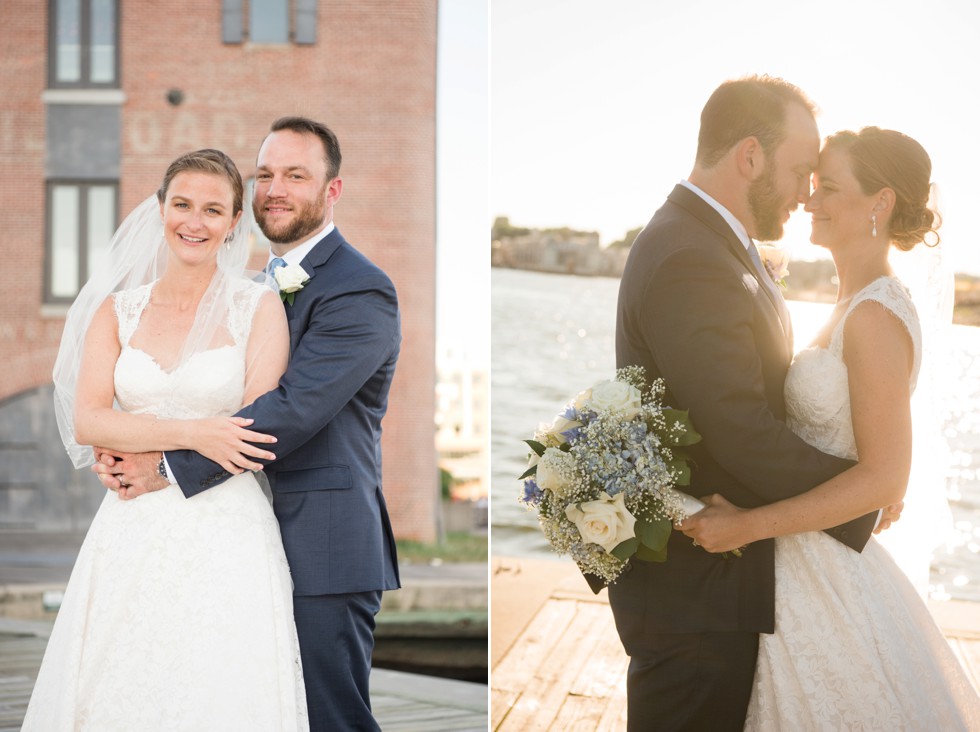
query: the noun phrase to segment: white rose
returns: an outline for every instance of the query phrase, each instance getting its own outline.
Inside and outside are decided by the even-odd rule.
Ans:
[[[586,389],[578,393],[572,403],[575,409],[580,412],[584,410],[588,405],[591,399],[592,393],[592,388]]]
[[[571,485],[575,461],[573,456],[557,448],[548,447],[537,463],[537,470],[535,480],[539,488],[558,494]]]
[[[561,433],[575,428],[581,426],[581,422],[570,420],[558,414],[550,425],[541,424],[536,432],[534,436],[534,440],[548,447],[557,447],[566,442],[567,438]]]
[[[299,265],[278,266],[274,272],[274,277],[280,291],[286,293],[294,293],[302,289],[309,279],[308,273]]]
[[[577,526],[584,542],[599,544],[608,554],[621,543],[635,536],[635,517],[631,515],[625,506],[624,496],[621,492],[613,498],[606,493],[602,493],[603,498],[577,505],[573,504],[566,507],[566,516]]]
[[[612,380],[608,380],[599,383],[592,388],[588,406],[598,412],[603,411],[621,413],[629,419],[639,413],[642,402],[641,392],[635,387],[625,382]]]

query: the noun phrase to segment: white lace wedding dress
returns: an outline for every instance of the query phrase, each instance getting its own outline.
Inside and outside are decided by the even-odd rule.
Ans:
[[[888,730],[980,730],[980,699],[917,591],[873,536],[862,553],[856,553],[820,531],[776,538],[776,633],[760,635],[759,660],[745,729],[773,731]],[[843,361],[844,322],[857,305],[870,299],[888,309],[906,326],[914,342],[915,358],[911,384],[914,388],[921,355],[921,338],[917,317],[907,290],[897,279],[881,277],[855,296],[833,334],[828,348],[809,348],[798,354],[788,373],[785,388],[789,426],[806,441],[825,452],[857,460],[850,408],[846,366]]]
[[[292,608],[292,585],[273,509],[253,474],[245,472],[188,500],[175,485],[125,502],[108,490],[81,548],[45,654],[23,729],[43,731],[230,730],[308,730],[305,696]],[[128,411],[178,419],[233,414],[242,404],[246,346],[251,319],[264,287],[248,282],[238,294],[229,329],[235,344],[198,353],[171,374],[161,369],[148,354],[128,344],[150,295],[150,285],[114,296],[122,350],[114,370],[117,402]]]

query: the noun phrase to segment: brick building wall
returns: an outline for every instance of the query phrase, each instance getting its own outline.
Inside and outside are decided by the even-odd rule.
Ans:
[[[393,277],[402,309],[403,347],[383,428],[385,492],[397,536],[434,540],[438,507],[434,438],[435,222],[435,116],[436,0],[319,0],[316,17],[316,41],[313,45],[222,43],[222,2],[126,0],[119,3],[119,88],[122,92],[119,149],[119,219],[156,189],[166,165],[181,152],[215,146],[231,155],[246,178],[253,175],[256,152],[273,119],[289,113],[323,120],[338,134],[343,154],[344,195],[335,210],[335,222],[346,238]],[[51,503],[52,478],[25,477],[28,463],[62,460],[58,476],[72,472],[60,444],[50,446],[50,376],[63,324],[64,306],[44,305],[45,227],[46,134],[48,73],[48,3],[37,0],[4,0],[0,13],[0,154],[6,173],[0,181],[0,277],[0,524],[61,527],[61,520],[23,515]],[[183,100],[175,105],[166,98],[171,89],[181,90]],[[37,414],[34,434],[22,415]],[[257,251],[253,262],[263,264],[266,256]]]

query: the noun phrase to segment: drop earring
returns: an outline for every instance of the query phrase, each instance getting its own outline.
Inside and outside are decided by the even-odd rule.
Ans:
[[[231,241],[233,237],[233,233],[229,232],[226,236],[225,238],[225,242],[226,250],[230,251],[231,247]]]
[[[876,220],[876,216],[874,213],[871,218],[872,224],[872,236],[875,237],[877,236]]]

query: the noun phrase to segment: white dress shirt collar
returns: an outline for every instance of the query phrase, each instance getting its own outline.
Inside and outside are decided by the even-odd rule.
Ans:
[[[745,226],[725,207],[701,189],[694,184],[686,180],[681,180],[680,184],[687,188],[700,197],[715,210],[716,210],[729,225],[747,251],[749,248],[751,239],[747,233]]]
[[[291,249],[281,257],[285,262],[287,266],[294,265],[299,265],[317,243],[330,234],[335,228],[334,222],[330,221],[318,232],[312,235],[305,241],[301,244]],[[277,256],[270,250],[267,265]]]

